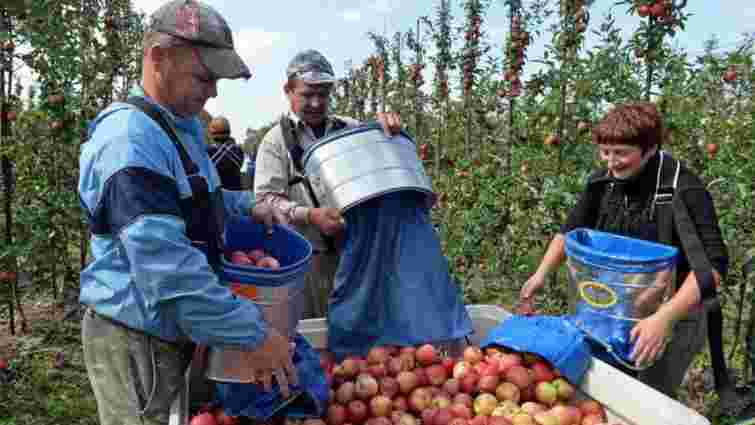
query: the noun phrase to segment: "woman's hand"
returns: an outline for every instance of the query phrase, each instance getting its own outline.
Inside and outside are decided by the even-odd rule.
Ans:
[[[651,362],[658,358],[662,353],[667,340],[671,333],[672,321],[666,318],[660,310],[654,314],[642,320],[635,325],[630,334],[630,339],[635,345],[630,357],[637,366]]]
[[[537,291],[538,291],[544,286],[545,282],[545,275],[537,272],[528,279],[522,287],[520,291],[520,303],[531,303],[532,299]]]

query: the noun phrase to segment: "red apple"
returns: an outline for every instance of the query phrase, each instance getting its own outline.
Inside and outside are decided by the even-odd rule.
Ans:
[[[379,385],[376,379],[370,375],[365,373],[361,373],[357,378],[355,388],[355,392],[357,397],[363,400],[367,400],[378,394],[379,389]]]
[[[511,422],[506,418],[502,416],[492,416],[487,420],[487,425],[511,425]]]
[[[334,374],[337,375],[343,376],[347,378],[355,377],[359,372],[359,363],[356,357],[346,357],[341,363],[341,364],[334,369]]]
[[[461,380],[460,387],[461,391],[469,394],[473,394],[478,390],[479,374],[472,372],[474,373],[467,373]]]
[[[425,344],[418,348],[415,354],[417,362],[424,366],[429,366],[437,362],[438,359],[437,354],[435,347],[429,344]]]
[[[260,260],[268,255],[264,250],[260,249],[253,249],[246,254],[250,258],[256,263]]]
[[[550,406],[554,405],[557,400],[557,390],[555,386],[549,382],[538,382],[535,388],[535,396],[538,401],[546,405]]]
[[[380,394],[387,396],[389,398],[393,398],[399,391],[399,385],[397,380],[390,376],[386,376],[381,378],[379,384],[379,390]]]
[[[422,387],[418,388],[415,388],[411,393],[408,400],[409,409],[417,413],[421,413],[424,409],[429,408],[432,404],[432,399],[428,389]]]
[[[327,425],[344,425],[346,421],[347,417],[347,412],[346,408],[342,405],[338,404],[332,404],[328,406],[327,417]]]
[[[512,425],[537,425],[533,417],[526,413],[522,412],[513,416],[511,420]]]
[[[495,393],[497,388],[499,384],[499,375],[484,375],[479,378],[478,387],[481,392]]]
[[[600,425],[604,424],[604,419],[601,415],[592,413],[594,414],[589,414],[584,416],[582,420],[581,425]]]
[[[432,397],[432,405],[436,408],[448,408],[452,405],[452,401],[450,397],[446,394],[439,394]]]
[[[394,425],[418,425],[417,417],[416,419],[413,415],[404,412],[400,416],[398,422],[394,421]]]
[[[435,364],[428,367],[425,371],[430,385],[436,386],[440,386],[444,384],[448,379],[447,371],[441,364]]]
[[[473,406],[473,399],[471,395],[466,393],[458,393],[458,394],[454,396],[452,405],[453,404],[461,404],[467,406],[468,408],[472,408]]]
[[[409,394],[412,390],[418,386],[418,380],[417,376],[414,372],[408,371],[403,371],[398,374],[397,379],[399,386],[399,391],[403,394]]]
[[[558,378],[551,382],[556,388],[559,400],[568,401],[574,396],[575,392],[575,388],[564,378]]]
[[[533,416],[539,412],[543,412],[547,410],[546,406],[543,405],[535,402],[526,402],[521,405],[521,410],[526,412]]]
[[[526,368],[520,365],[516,365],[508,369],[505,373],[505,379],[519,387],[521,390],[531,385],[532,381],[530,374]]]
[[[195,416],[190,420],[190,425],[218,425],[215,417],[209,412],[205,412]]]
[[[455,364],[455,362],[453,358],[448,357],[444,357],[441,361],[441,363],[444,367],[446,370],[448,375],[451,376],[453,375],[453,371]]]
[[[518,403],[521,395],[519,387],[514,384],[510,382],[504,382],[499,384],[495,391],[496,396],[500,401],[509,400]]]
[[[260,259],[256,264],[257,267],[270,269],[272,270],[276,270],[280,269],[280,264],[278,260],[272,257],[268,256]]]
[[[390,415],[392,406],[392,400],[384,395],[377,395],[370,400],[370,411],[374,417],[387,417]]]
[[[483,359],[483,354],[480,348],[476,346],[469,346],[464,349],[463,356],[464,361],[468,362],[468,363],[473,365],[479,362]]]
[[[465,404],[458,403],[454,403],[450,408],[452,415],[457,418],[470,419],[473,417],[472,409]]]
[[[438,409],[433,419],[433,425],[448,425],[454,417],[449,408],[441,408],[443,409]]]
[[[605,412],[602,406],[597,401],[588,399],[586,400],[581,400],[576,403],[576,407],[579,408],[584,417],[592,414],[598,415],[605,418]]]
[[[233,264],[246,265],[254,265],[254,261],[253,261],[242,251],[234,251],[231,255],[231,261]]]
[[[474,411],[475,415],[484,415],[488,416],[492,414],[496,407],[497,407],[498,401],[495,396],[489,393],[483,393],[474,398]]]
[[[537,425],[562,425],[559,418],[550,411],[540,412],[534,415],[531,415]]]
[[[426,369],[420,367],[416,367],[413,371],[417,377],[417,386],[426,386],[430,384],[429,378],[427,374]]]
[[[403,412],[408,410],[408,403],[405,397],[403,396],[398,396],[393,399],[392,404],[392,409],[395,413],[395,411],[399,411]]]
[[[397,357],[392,357],[388,360],[387,367],[387,371],[389,376],[397,376],[402,370],[402,365],[401,360]]]
[[[468,425],[488,425],[488,422],[490,418],[490,416],[480,415],[478,415],[474,417],[468,422]]]
[[[552,370],[549,365],[544,362],[540,361],[536,361],[530,368],[533,372],[533,378],[535,382],[552,381],[555,379],[555,375],[553,374]]]
[[[461,379],[469,372],[474,370],[472,366],[468,362],[464,361],[458,361],[454,366],[452,374],[452,377],[456,379]]]
[[[435,417],[438,412],[439,409],[435,408],[430,408],[423,410],[421,413],[421,417],[420,417],[422,425],[436,425],[435,421]]]
[[[389,360],[390,356],[388,350],[385,346],[377,346],[370,349],[367,355],[366,359],[368,363],[372,365],[377,364],[385,364]]]
[[[459,380],[452,378],[445,381],[442,386],[442,390],[446,392],[451,396],[455,396],[460,390],[460,384]]]
[[[378,379],[386,376],[387,374],[387,369],[384,363],[378,363],[376,364],[370,364],[367,369],[367,373]]]
[[[503,374],[507,371],[514,366],[522,365],[522,360],[520,356],[516,354],[510,353],[508,354],[503,354],[499,361],[499,372]]]
[[[347,404],[348,419],[350,423],[356,424],[360,424],[367,418],[368,412],[368,408],[365,402],[361,400],[353,400]]]
[[[346,405],[350,402],[355,399],[355,392],[356,386],[354,382],[348,381],[340,385],[336,391],[336,397],[337,402],[341,404]]]
[[[399,351],[399,355],[406,354],[411,354],[413,357],[416,353],[416,347],[412,346],[402,346]]]

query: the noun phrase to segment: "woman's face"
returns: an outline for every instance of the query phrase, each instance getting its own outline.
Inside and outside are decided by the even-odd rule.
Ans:
[[[632,145],[609,145],[603,144],[598,146],[599,154],[601,160],[606,162],[607,167],[613,177],[620,179],[625,179],[635,175],[641,170],[647,159],[652,153],[647,151],[645,156],[640,148]]]

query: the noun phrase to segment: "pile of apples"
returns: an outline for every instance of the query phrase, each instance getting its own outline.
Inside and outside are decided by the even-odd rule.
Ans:
[[[350,356],[337,363],[329,352],[321,354],[321,363],[331,387],[331,401],[324,421],[328,425],[598,425],[607,425],[606,412],[602,405],[593,400],[576,400],[574,387],[542,358],[530,353],[518,353],[499,348],[487,348],[484,353],[478,346],[467,346],[460,358],[445,357],[432,345],[426,344],[419,347],[378,346],[371,349],[366,357]]]
[[[270,254],[261,249],[253,249],[255,250],[245,251],[239,250],[233,251],[230,258],[232,263],[238,265],[247,265],[274,270],[280,269],[280,262]]]

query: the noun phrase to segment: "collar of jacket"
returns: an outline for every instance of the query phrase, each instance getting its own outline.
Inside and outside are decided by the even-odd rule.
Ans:
[[[178,128],[184,131],[194,134],[197,127],[201,125],[197,115],[185,118],[180,117],[171,112],[167,107],[159,103],[149,96],[146,93],[141,85],[137,84],[129,91],[129,96],[137,96],[142,97],[148,102],[157,106],[174,124]]]

